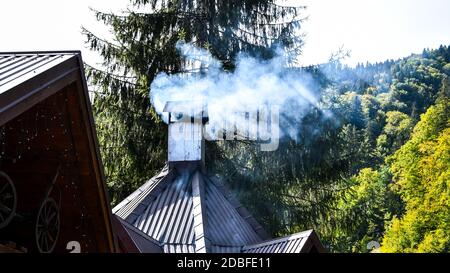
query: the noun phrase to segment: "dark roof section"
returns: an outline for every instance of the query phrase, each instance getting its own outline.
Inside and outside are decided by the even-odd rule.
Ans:
[[[113,224],[114,230],[118,240],[119,245],[121,252],[126,253],[163,253],[163,250],[157,241],[151,238],[140,230],[129,224],[117,216],[113,216]]]
[[[229,202],[242,218],[246,220],[259,236],[261,238],[264,240],[267,240],[271,238],[265,230],[257,221],[251,214],[237,199],[233,194],[229,188],[226,183],[217,176],[209,176],[207,179],[215,185],[215,186],[226,199]]]
[[[306,253],[315,252],[322,253],[326,251],[320,242],[319,238],[313,230],[310,230],[298,233],[281,238],[276,239],[260,243],[254,245],[246,246],[242,249],[242,253]]]
[[[213,244],[220,246],[233,247],[256,243],[266,238],[259,236],[252,223],[248,221],[252,216],[249,214],[242,215],[236,208],[244,208],[233,199],[235,207],[218,188],[216,184],[211,180],[205,180],[205,200],[207,219],[207,227],[210,237],[214,239]]]

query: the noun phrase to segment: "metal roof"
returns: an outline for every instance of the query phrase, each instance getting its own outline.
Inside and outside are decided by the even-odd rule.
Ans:
[[[158,242],[147,235],[135,227],[126,222],[117,216],[112,219],[117,219],[124,230],[133,244],[137,248],[137,252],[142,253],[160,253],[164,252],[162,248]],[[123,234],[120,234],[120,231],[116,230],[116,234],[120,236],[118,237],[123,240]]]
[[[163,247],[164,253],[195,253],[195,245],[191,244],[164,244]]]
[[[150,194],[145,198],[141,204],[146,207],[144,211],[135,211],[126,220],[148,235],[162,243],[177,244],[193,244],[194,240],[194,230],[192,209],[193,207],[192,198],[191,181],[180,175],[170,183],[154,200]]]
[[[123,219],[127,218],[136,208],[136,207],[140,205],[144,206],[144,204],[141,204],[142,199],[146,197],[150,192],[154,191],[156,187],[160,186],[159,182],[163,179],[169,174],[169,170],[167,164],[159,174],[153,177],[140,187],[134,192],[113,208],[112,212]]]
[[[60,52],[44,53],[40,52],[34,53],[29,53],[0,53],[0,94],[25,81],[45,71],[54,66],[61,63],[80,52]]]
[[[310,252],[313,247],[315,248],[315,251],[324,252],[323,246],[320,243],[317,236],[313,230],[310,230],[298,233],[288,236],[260,243],[253,245],[243,247],[242,252],[245,253],[299,253]]]
[[[210,248],[210,252],[213,253],[241,253],[243,247],[224,246],[212,245],[211,245]]]
[[[73,82],[78,82],[87,95],[87,88],[80,51],[68,51],[66,52],[28,52],[0,53],[0,124],[4,124],[16,117],[21,113],[26,111],[39,102],[44,100],[57,92],[67,85]]]
[[[321,252],[325,251],[313,229],[286,237],[263,241],[269,238],[262,228],[241,204],[234,198],[224,182],[217,177],[209,177],[194,169],[171,170],[166,166],[161,173],[151,179],[113,209],[114,213],[130,224],[158,242],[165,253],[193,253],[200,252],[223,253],[296,253],[315,251]]]
[[[259,242],[267,238],[260,236],[255,229],[261,229],[260,226],[248,221],[252,217],[244,211],[239,203],[223,194],[223,186],[219,185],[212,179],[200,174],[203,187],[200,191],[199,205],[195,205],[193,189],[195,187],[193,182],[200,172],[192,173],[181,173],[174,171],[169,171],[166,166],[161,173],[151,179],[113,209],[114,213],[152,238],[158,241],[163,247],[164,251],[169,253],[178,252],[187,253],[196,252],[195,245],[199,236],[194,226],[202,225],[208,243],[207,252],[240,252],[243,246]],[[198,218],[198,212],[193,208],[203,207],[202,217]]]
[[[262,239],[253,228],[238,212],[218,189],[212,180],[206,179],[205,183],[206,199],[205,197],[207,220],[207,227],[210,237],[214,244],[225,246],[233,246],[233,247],[256,243],[262,240]]]

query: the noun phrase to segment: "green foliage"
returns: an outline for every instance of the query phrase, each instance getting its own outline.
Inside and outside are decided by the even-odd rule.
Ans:
[[[367,67],[370,72],[364,72],[364,68],[358,68],[359,72],[369,80],[366,85],[361,80],[349,90],[345,90],[355,75],[344,81],[345,86],[339,81],[335,82],[334,77],[341,79],[345,76],[347,68],[336,68],[332,75],[323,68],[314,74],[322,85],[321,104],[334,115],[330,118],[324,118],[322,111],[312,106],[307,115],[301,118],[298,123],[300,133],[295,140],[282,140],[279,149],[268,154],[258,152],[257,147],[245,143],[227,142],[222,145],[207,148],[208,154],[215,156],[220,155],[216,160],[207,160],[209,168],[227,178],[238,197],[272,235],[284,235],[310,228],[316,229],[325,245],[333,252],[367,252],[367,243],[373,240],[381,242],[386,228],[394,217],[403,217],[405,202],[393,186],[390,165],[385,163],[385,158],[403,146],[409,139],[416,121],[415,115],[421,113],[419,108],[414,108],[423,97],[419,95],[411,96],[408,104],[396,98],[394,84],[397,80],[396,76],[389,77],[389,69],[401,62],[388,62],[388,65],[380,64],[380,68]],[[431,90],[433,98],[445,98],[448,91],[448,85],[442,80],[439,86]],[[410,73],[408,81],[417,81],[414,73]],[[372,73],[380,73],[384,76],[370,78]],[[385,80],[378,83],[380,77]],[[423,104],[427,108],[431,105]]]
[[[331,214],[331,218],[338,219],[336,227],[332,229],[328,239],[331,243],[332,251],[343,252],[368,252],[367,245],[369,241],[381,241],[383,234],[385,221],[391,219],[392,215],[401,213],[402,205],[397,195],[389,188],[390,178],[390,174],[388,169],[385,167],[378,171],[369,168],[361,169],[359,173],[348,180],[349,188],[342,191],[336,203],[336,210]]]
[[[447,73],[445,74],[450,75],[450,63],[447,63],[447,64],[443,66],[443,69],[444,73]]]
[[[447,206],[438,212],[430,207],[424,208],[420,215],[418,210],[410,211],[404,209],[411,206],[410,196],[417,194],[422,197],[428,189],[423,187],[424,172],[440,174],[445,173],[449,165],[444,154],[440,153],[441,159],[424,160],[422,155],[406,153],[412,144],[410,138],[417,139],[441,133],[447,121],[440,116],[447,112],[443,110],[431,117],[422,119],[421,123],[413,129],[420,115],[438,100],[438,108],[442,106],[442,101],[448,100],[450,87],[445,69],[450,51],[450,47],[442,47],[435,51],[427,51],[423,56],[415,55],[396,62],[389,61],[381,64],[358,66],[354,69],[344,67],[326,66],[322,69],[328,77],[329,86],[326,95],[331,97],[321,99],[334,102],[333,111],[341,124],[335,144],[344,147],[341,152],[347,151],[354,155],[345,168],[335,170],[344,178],[329,184],[340,185],[328,204],[327,217],[320,220],[318,225],[308,224],[316,228],[331,251],[342,252],[367,252],[366,245],[371,240],[381,242],[387,226],[391,227],[386,240],[385,251],[445,251],[446,240],[450,238],[445,228],[448,222],[442,218],[449,216],[445,213]],[[417,245],[407,250],[395,243],[403,239],[408,245],[413,232],[407,233],[407,227],[412,225],[421,230],[415,233]],[[438,183],[440,177],[426,177],[427,184],[437,188],[433,189],[434,194],[440,195],[435,190],[448,187]],[[441,147],[435,151],[448,149],[447,145],[429,143],[428,139],[420,146],[423,153],[425,148]],[[430,221],[433,211],[443,216]],[[432,169],[436,162],[440,162],[441,170]],[[417,204],[425,203],[421,197],[416,200]],[[402,158],[396,164],[392,164],[394,158]],[[399,190],[403,180],[409,181]],[[434,229],[438,222],[441,227]],[[427,225],[430,232],[425,233]],[[399,173],[405,174],[404,179]],[[430,155],[435,150],[429,150]],[[422,167],[417,167],[420,161]],[[416,150],[420,151],[417,145]]]
[[[387,230],[383,241],[382,252],[450,252],[450,99],[444,99],[433,106],[422,116],[420,121],[415,128],[410,140],[392,156],[388,159],[394,178],[394,186],[406,204],[406,211],[404,215],[394,219]]]
[[[408,140],[410,133],[413,127],[413,120],[407,115],[401,112],[397,111],[390,111],[385,114],[386,116],[386,124],[383,129],[382,134],[378,136],[377,141],[377,150],[381,156],[386,156],[397,150],[404,143]]]

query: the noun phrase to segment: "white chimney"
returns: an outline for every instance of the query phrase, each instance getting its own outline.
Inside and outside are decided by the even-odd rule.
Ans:
[[[279,132],[279,126],[278,107],[272,106],[270,110],[266,107],[254,108],[255,111],[227,114],[224,120],[213,120],[212,124],[209,118],[206,104],[199,101],[168,101],[164,108],[164,112],[168,114],[168,156],[169,166],[174,166],[176,162],[194,162],[201,163],[204,167],[205,151],[205,140],[211,141],[224,140],[245,140],[261,142],[261,151],[272,151],[278,148]]]
[[[207,118],[206,109],[202,103],[197,101],[172,101],[165,103],[164,112],[168,113],[168,162],[204,161],[204,148],[203,125]]]

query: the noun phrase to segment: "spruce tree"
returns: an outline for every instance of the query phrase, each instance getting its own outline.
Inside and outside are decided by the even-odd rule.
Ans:
[[[154,174],[164,165],[166,158],[166,127],[151,107],[149,91],[149,87],[156,74],[163,71],[167,73],[185,73],[189,66],[176,50],[176,43],[181,40],[192,42],[198,46],[208,49],[214,57],[220,60],[225,69],[233,69],[236,56],[241,52],[262,58],[272,58],[275,47],[282,47],[292,56],[298,56],[303,42],[298,30],[303,20],[300,16],[304,7],[281,6],[273,0],[246,0],[242,1],[212,0],[131,0],[131,8],[122,14],[107,13],[93,10],[97,19],[108,27],[113,36],[112,40],[100,37],[86,28],[82,28],[87,44],[90,49],[99,53],[103,59],[101,67],[96,67],[86,64],[87,76],[93,92],[93,106],[102,157],[108,184],[113,203],[119,201]]]

